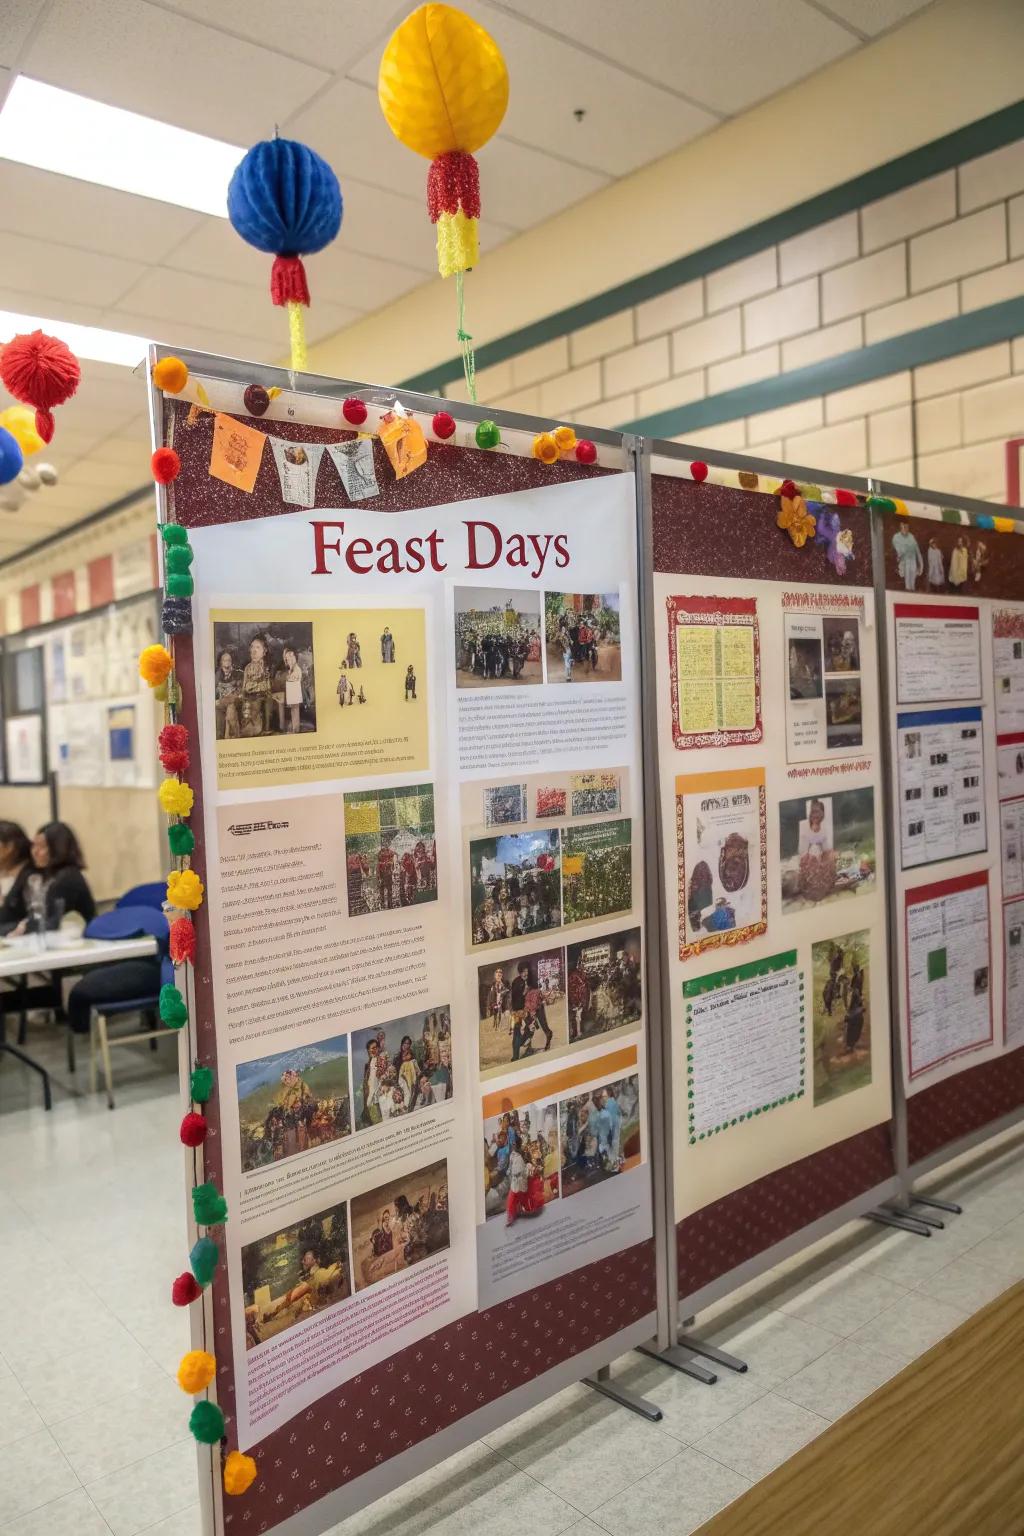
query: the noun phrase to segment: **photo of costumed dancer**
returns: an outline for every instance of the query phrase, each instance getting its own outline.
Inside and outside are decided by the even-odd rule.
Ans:
[[[355,1127],[359,1131],[453,1098],[451,1022],[450,1008],[446,1005],[353,1032],[351,1036],[355,1097]]]
[[[569,1038],[571,1043],[589,1039],[638,1022],[643,1012],[642,989],[641,930],[637,927],[597,938],[569,944],[566,953],[569,1012]]]
[[[510,1105],[496,1115],[483,1120],[485,1217],[503,1217],[508,1227],[521,1219],[539,1216],[547,1203],[559,1198],[558,1106],[554,1103],[544,1105],[530,1104],[517,1109]]]
[[[247,1350],[255,1348],[289,1328],[348,1298],[352,1290],[345,1202],[241,1247],[241,1269],[244,1301]]]
[[[387,789],[349,792],[344,797],[347,892],[349,917],[386,911],[437,900],[437,867],[433,785],[427,784]]]
[[[515,938],[558,927],[562,922],[559,831],[553,830],[505,834],[469,842],[472,938],[473,946]]]
[[[639,1165],[641,1156],[639,1077],[635,1075],[559,1100],[562,1185],[562,1197],[567,1198]]]
[[[479,1055],[481,1075],[491,1075],[513,1064],[565,1049],[568,1043],[563,951],[558,948],[481,965],[478,970]]]
[[[351,1199],[353,1269],[356,1292],[381,1282],[450,1247],[447,1162],[442,1160]]]
[[[223,740],[316,732],[317,725],[312,622],[276,622],[269,619],[258,622],[215,622],[214,627],[214,693],[216,738]]]
[[[593,594],[550,593],[545,593],[545,629],[548,683],[619,682],[622,674],[619,603],[619,593]]]
[[[814,1059],[814,1105],[825,1104],[842,1095],[869,1085],[872,1080],[870,1009],[870,934],[863,931],[812,944]]]
[[[242,1171],[263,1167],[330,1143],[350,1134],[351,1124],[347,1035],[237,1065],[236,1072]]]

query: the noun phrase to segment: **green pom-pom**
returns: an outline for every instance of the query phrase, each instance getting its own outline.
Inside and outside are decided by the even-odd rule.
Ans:
[[[193,852],[195,845],[195,838],[193,832],[185,822],[177,822],[169,825],[167,831],[169,848],[173,856],[178,857],[187,856]]]
[[[878,496],[872,496],[867,498],[866,505],[870,508],[880,511],[889,512],[896,512],[896,503],[890,498]]]
[[[202,1237],[195,1243],[190,1252],[189,1260],[192,1273],[199,1284],[205,1286],[211,1283],[216,1271],[219,1260],[219,1251],[215,1242],[208,1237]]]
[[[186,544],[176,544],[168,547],[165,554],[165,565],[168,571],[187,571],[194,559],[194,555],[190,546]]]
[[[201,1443],[211,1445],[217,1444],[224,1437],[225,1425],[223,1413],[217,1404],[204,1399],[195,1405],[189,1418],[189,1427],[195,1439]]]
[[[477,446],[483,449],[491,449],[497,447],[501,440],[500,430],[494,421],[487,419],[478,423],[475,430],[475,439]]]
[[[187,530],[179,524],[171,523],[163,523],[159,529],[165,546],[180,545],[187,545],[188,541]]]
[[[192,1071],[190,1079],[190,1093],[191,1099],[194,1103],[203,1104],[207,1103],[211,1097],[214,1085],[214,1074],[211,1068],[205,1067],[199,1067]]]
[[[168,1028],[179,1029],[187,1022],[188,1014],[184,998],[176,986],[168,984],[161,987],[159,998],[159,1012],[161,1020]]]
[[[194,589],[194,580],[189,572],[168,571],[165,581],[165,589],[168,596],[185,597],[193,596]]]
[[[198,1225],[209,1226],[221,1224],[227,1219],[228,1209],[227,1203],[214,1184],[210,1182],[194,1187],[192,1191],[192,1198],[194,1218]]]

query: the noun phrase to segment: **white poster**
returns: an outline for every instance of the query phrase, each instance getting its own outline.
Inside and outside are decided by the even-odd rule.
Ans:
[[[909,1076],[913,1079],[956,1056],[992,1042],[991,967],[987,871],[908,890],[904,896],[909,1034]]]
[[[1005,1034],[1004,1045],[1009,1050],[1024,1044],[1024,901],[1012,901],[1003,906]]]
[[[964,605],[895,602],[893,609],[896,655],[897,701],[900,705],[981,699],[981,655],[979,609]]]
[[[864,598],[840,593],[823,594],[812,592],[787,594],[784,613],[784,638],[786,650],[786,733],[787,761],[797,763],[861,752],[865,746],[861,673],[861,625],[864,613]]]
[[[42,714],[7,718],[5,725],[7,778],[11,784],[38,784],[44,781]]]
[[[954,708],[897,715],[897,767],[902,865],[904,869],[981,852],[987,849],[982,716],[981,708]]]
[[[1000,830],[1002,893],[1004,901],[1024,895],[1024,798],[1000,802]]]

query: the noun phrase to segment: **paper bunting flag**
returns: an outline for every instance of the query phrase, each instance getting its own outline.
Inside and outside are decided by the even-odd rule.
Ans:
[[[379,496],[379,488],[375,471],[372,439],[358,438],[336,444],[328,445],[327,450],[337,469],[349,501],[355,502]]]
[[[280,478],[283,501],[305,507],[315,506],[317,474],[324,449],[322,444],[301,443],[272,438],[271,447]]]

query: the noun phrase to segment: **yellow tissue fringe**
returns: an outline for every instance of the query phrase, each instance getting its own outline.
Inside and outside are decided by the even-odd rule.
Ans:
[[[302,304],[297,301],[287,301],[291,357],[291,371],[296,372],[306,372],[308,364],[307,345]]]
[[[438,269],[443,278],[472,269],[479,262],[478,225],[477,220],[468,218],[460,208],[455,214],[442,213],[437,221],[437,243]]]

